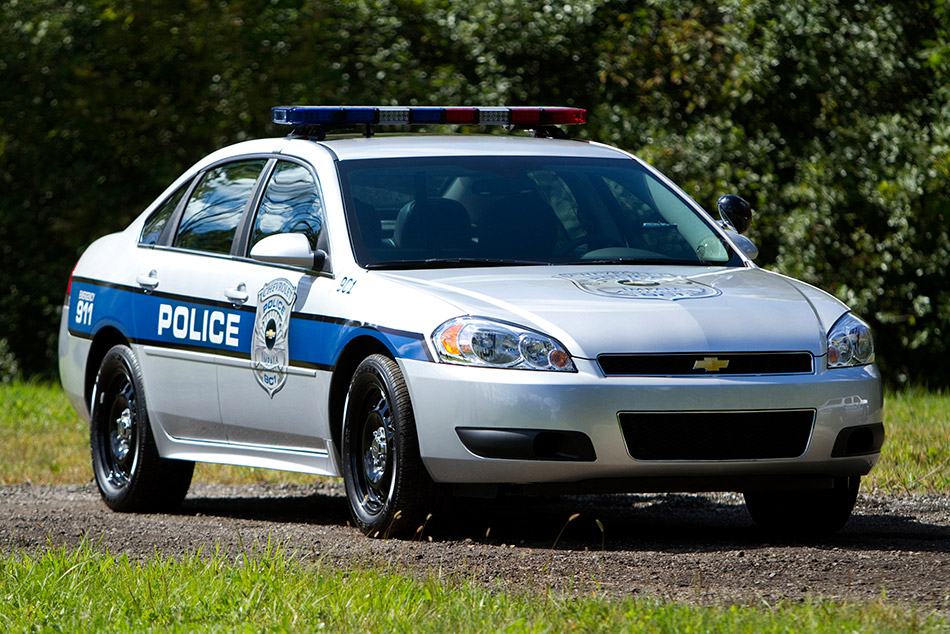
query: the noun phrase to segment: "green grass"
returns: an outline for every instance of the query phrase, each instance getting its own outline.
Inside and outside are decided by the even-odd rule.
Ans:
[[[193,554],[178,560],[157,556],[144,563],[114,556],[85,544],[73,550],[54,548],[35,554],[17,552],[0,560],[0,630],[7,632],[80,631],[139,632],[213,631],[280,632],[316,631],[345,632],[725,632],[754,633],[787,632],[934,632],[946,630],[948,621],[934,612],[925,614],[881,600],[865,603],[837,603],[818,599],[767,606],[698,606],[644,599],[612,600],[597,595],[570,599],[550,592],[519,593],[469,580],[434,575],[418,580],[386,567],[338,571],[323,564],[303,561],[278,545],[269,545],[253,553],[232,558],[225,553]]]
[[[88,481],[92,475],[88,445],[87,425],[73,412],[61,388],[47,384],[14,382],[0,386],[0,484],[13,484],[31,482],[39,484],[78,483]]]
[[[888,492],[950,492],[950,394],[913,389],[887,395],[885,399],[885,426],[887,437],[879,463],[867,478],[866,485],[880,488]]]
[[[839,602],[816,598],[797,603],[698,606],[662,600],[639,599],[617,600],[595,595],[571,598],[551,592],[520,592],[459,577],[437,575],[419,579],[404,571],[385,567],[340,570],[321,562],[306,561],[273,544],[252,554],[192,553],[178,560],[157,555],[146,561],[131,561],[86,543],[72,550],[51,547],[29,552],[17,551],[0,556],[0,632],[272,631],[395,632],[497,631],[502,632],[837,632],[842,631],[935,632],[950,629],[946,617],[882,599],[871,602]],[[0,385],[0,485],[31,481],[38,484],[79,483],[91,479],[86,424],[72,412],[60,387],[34,383]],[[865,481],[867,487],[898,492],[950,492],[950,395],[909,390],[886,396],[887,443],[879,465]],[[196,480],[226,483],[312,481],[312,476],[230,467],[200,465]]]
[[[79,483],[89,481],[92,476],[89,455],[87,426],[72,410],[59,386],[36,383],[13,383],[0,386],[0,484],[15,484],[29,481],[38,484]],[[885,492],[950,492],[950,394],[913,389],[887,395],[885,399],[885,424],[888,436],[880,462],[863,483],[866,490],[881,490]],[[230,484],[265,483],[307,483],[313,481],[314,476],[258,469],[203,464],[196,467],[196,481]]]

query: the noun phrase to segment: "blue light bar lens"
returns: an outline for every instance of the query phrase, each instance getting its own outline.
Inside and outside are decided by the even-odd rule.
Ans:
[[[344,109],[340,107],[294,107],[276,107],[272,109],[272,120],[276,123],[292,125],[323,125],[344,123]]]
[[[444,108],[410,108],[410,124],[437,124],[443,122]]]
[[[363,124],[373,124],[378,122],[377,112],[377,108],[344,108],[344,114],[345,118],[348,123]]]
[[[299,122],[306,124],[328,124],[342,122],[342,118],[343,113],[342,109],[338,109],[304,110],[293,113],[299,116]]]

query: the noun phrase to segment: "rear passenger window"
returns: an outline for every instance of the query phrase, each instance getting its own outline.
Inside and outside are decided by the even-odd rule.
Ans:
[[[248,200],[252,193],[257,179],[266,162],[264,159],[230,163],[210,170],[204,174],[191,196],[182,216],[173,247],[217,253],[230,253],[234,234]]]
[[[153,245],[157,243],[169,219],[189,186],[190,182],[183,185],[153,212],[146,221],[139,242],[142,245]]]
[[[271,235],[285,233],[301,233],[307,236],[310,242],[311,249],[317,249],[323,225],[322,203],[316,181],[308,169],[295,163],[280,161],[276,167],[264,193],[252,232],[250,246]]]

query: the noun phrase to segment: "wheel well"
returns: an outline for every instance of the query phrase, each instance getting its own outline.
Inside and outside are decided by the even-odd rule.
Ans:
[[[346,397],[350,383],[356,369],[363,360],[373,354],[381,354],[392,357],[390,350],[379,340],[370,336],[361,336],[347,344],[336,363],[331,381],[328,407],[331,436],[338,458],[342,440],[343,417]]]
[[[116,345],[128,345],[128,341],[120,331],[111,327],[105,327],[95,334],[86,362],[84,387],[84,396],[87,407],[91,413],[93,387],[103,358],[110,349]]]

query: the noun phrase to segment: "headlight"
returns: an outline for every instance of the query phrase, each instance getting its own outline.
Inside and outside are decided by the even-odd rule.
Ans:
[[[849,313],[839,319],[829,332],[827,341],[828,349],[827,363],[830,368],[866,365],[874,362],[874,350],[870,327],[864,321]]]
[[[505,323],[479,318],[461,317],[447,321],[433,332],[432,339],[442,361],[457,364],[502,368],[560,371],[575,371],[574,366],[570,356],[562,345],[555,340],[542,334]]]

